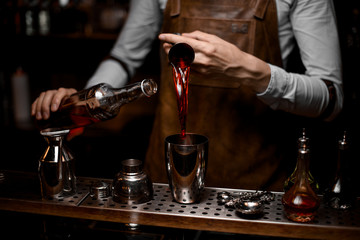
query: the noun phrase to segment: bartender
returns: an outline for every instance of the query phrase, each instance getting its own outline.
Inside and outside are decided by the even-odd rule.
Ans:
[[[172,73],[167,56],[172,43],[185,42],[192,46],[195,52],[195,59],[191,67],[189,87],[187,131],[206,135],[209,139],[209,155],[206,182],[207,186],[253,189],[281,190],[285,175],[283,166],[289,161],[289,143],[296,141],[293,133],[304,126],[304,122],[333,120],[342,109],[343,99],[340,52],[333,4],[331,0],[316,1],[306,0],[251,0],[241,1],[223,0],[219,1],[197,0],[132,0],[128,19],[107,59],[102,62],[86,86],[86,88],[104,81],[115,87],[124,86],[133,75],[151,49],[152,44],[156,37],[164,42],[161,54],[161,75],[159,103],[156,111],[154,124],[145,161],[145,167],[154,182],[167,182],[165,167],[164,140],[166,136],[180,132]],[[58,90],[50,90],[41,94],[33,103],[32,114],[38,119],[47,118],[52,111],[56,111],[62,98],[77,90],[63,88]],[[181,37],[170,33],[182,33]]]

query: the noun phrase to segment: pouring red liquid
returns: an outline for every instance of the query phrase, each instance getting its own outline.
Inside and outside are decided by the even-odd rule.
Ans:
[[[190,64],[193,62],[195,55],[194,51],[191,46],[185,43],[177,43],[170,49],[168,57],[171,64],[172,64],[173,78],[174,83],[176,92],[179,118],[181,129],[181,137],[185,137],[186,133],[186,122],[188,110],[188,86],[190,70]]]

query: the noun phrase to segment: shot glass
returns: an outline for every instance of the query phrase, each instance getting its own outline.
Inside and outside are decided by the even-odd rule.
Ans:
[[[165,140],[165,153],[166,167],[170,189],[173,197],[176,202],[184,204],[189,204],[201,201],[201,194],[205,184],[205,180],[208,157],[208,138],[202,135],[191,133],[187,133],[184,138],[179,134],[167,136]]]

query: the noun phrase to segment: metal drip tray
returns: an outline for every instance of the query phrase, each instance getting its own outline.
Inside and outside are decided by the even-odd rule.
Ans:
[[[114,202],[112,197],[102,197],[103,195],[96,199],[90,197],[90,189],[94,182],[102,181],[111,185],[112,181],[108,179],[86,178],[77,178],[77,193],[70,197],[60,196],[50,200],[42,200],[39,183],[36,174],[31,174],[4,172],[0,177],[0,210],[31,213],[109,222],[124,223],[133,223],[139,225],[180,229],[187,229],[216,232],[224,232],[234,234],[244,234],[281,237],[319,239],[357,239],[360,234],[360,211],[359,198],[354,208],[347,210],[335,210],[321,204],[314,222],[308,223],[298,223],[292,222],[285,217],[281,200],[283,193],[276,193],[273,201],[266,205],[263,214],[250,218],[245,218],[233,209],[218,204],[217,199],[218,193],[225,191],[235,195],[245,191],[241,190],[217,188],[205,188],[200,202],[195,204],[181,204],[174,202],[168,184],[153,184],[154,196],[149,202],[138,204],[133,203],[125,204]]]
[[[241,190],[210,188],[205,188],[201,202],[196,204],[180,204],[173,201],[170,190],[167,184],[154,184],[154,196],[152,200],[146,203],[140,204],[121,204],[113,201],[111,197],[96,199],[88,197],[82,202],[81,206],[85,206],[91,208],[103,208],[122,211],[144,212],[154,214],[176,216],[182,216],[198,218],[239,221],[252,221],[268,223],[295,224],[303,225],[305,224],[295,223],[290,221],[284,216],[282,202],[281,204],[282,193],[275,193],[275,200],[265,206],[264,214],[258,218],[254,219],[245,219],[238,215],[234,209],[228,208],[217,203],[217,193],[225,190],[235,194],[241,192]],[[358,228],[360,227],[360,213],[359,209],[352,209],[352,211],[344,211],[332,209],[325,206],[321,205],[318,211],[318,215],[312,223],[307,223],[306,225]]]
[[[87,181],[79,179],[76,184],[77,188],[76,187],[76,192],[75,194],[70,196],[58,195],[55,197],[51,199],[45,199],[41,200],[45,203],[56,204],[66,205],[70,205],[79,206],[84,199],[89,195],[89,181]]]

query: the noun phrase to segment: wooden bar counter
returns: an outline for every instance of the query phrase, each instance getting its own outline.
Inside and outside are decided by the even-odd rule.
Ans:
[[[345,211],[330,209],[322,204],[313,223],[294,223],[285,218],[281,201],[282,193],[275,193],[275,200],[266,205],[264,214],[257,219],[245,219],[238,215],[235,210],[226,207],[217,203],[217,193],[221,191],[228,191],[232,193],[238,193],[244,190],[214,188],[206,187],[201,202],[197,204],[180,204],[173,201],[167,184],[154,184],[154,196],[151,201],[141,204],[122,204],[114,202],[111,197],[96,199],[91,198],[89,192],[92,182],[100,180],[110,184],[112,180],[81,177],[77,178],[77,193],[70,197],[60,197],[50,200],[41,200],[40,187],[36,173],[9,171],[0,171],[0,210],[10,212],[19,212],[23,213],[100,221],[122,223],[131,223],[155,227],[160,227],[239,234],[293,238],[314,239],[359,239],[360,233],[360,219],[359,198],[355,208]]]

